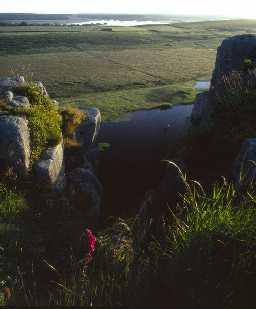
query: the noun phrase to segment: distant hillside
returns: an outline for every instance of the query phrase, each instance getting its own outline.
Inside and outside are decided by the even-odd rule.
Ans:
[[[0,21],[6,21],[29,20],[27,21],[36,20],[54,20],[58,19],[63,20],[70,19],[68,18],[72,15],[64,14],[41,14],[23,13],[0,13]]]

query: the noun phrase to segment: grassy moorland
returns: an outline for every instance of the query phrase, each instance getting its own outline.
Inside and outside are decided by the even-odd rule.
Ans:
[[[236,21],[217,21],[134,27],[112,27],[105,31],[107,27],[94,26],[0,26],[0,76],[7,75],[17,72],[27,75],[33,74],[33,79],[40,79],[45,83],[52,97],[58,98],[62,101],[74,101],[82,107],[94,105],[102,108],[105,119],[111,119],[130,109],[151,107],[165,103],[175,104],[183,101],[185,95],[185,103],[193,100],[195,94],[193,90],[193,81],[202,78],[210,78],[215,59],[216,48],[224,38],[241,33],[256,33],[256,21],[238,20]]]

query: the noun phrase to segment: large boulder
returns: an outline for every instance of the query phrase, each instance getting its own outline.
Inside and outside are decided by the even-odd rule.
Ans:
[[[244,61],[249,58],[255,65],[256,61],[256,36],[252,35],[238,35],[224,40],[221,45],[218,49],[217,53],[215,66],[211,81],[210,91],[206,93],[199,94],[194,104],[191,119],[193,124],[207,124],[211,112],[214,108],[217,101],[218,97],[220,97],[225,89],[225,76],[234,72],[240,72],[241,78],[245,82],[249,75],[250,75],[250,82],[252,79],[252,74],[247,74],[247,73],[243,71],[244,65]],[[256,85],[256,79],[255,82]]]
[[[30,163],[30,137],[29,133],[28,122],[25,118],[16,116],[7,115],[3,116],[0,116],[0,159],[3,165],[14,168],[19,174],[26,174],[28,171]]]
[[[233,170],[233,176],[234,182],[236,187],[239,192],[242,192],[247,189],[250,185],[256,181],[256,138],[252,138],[244,141],[242,145],[241,149],[234,163]]]
[[[101,184],[91,168],[88,165],[88,168],[77,168],[72,171],[69,175],[68,180],[69,178],[69,193],[71,198],[78,207],[83,210],[87,217],[98,218],[101,213],[101,208],[103,189]]]
[[[203,92],[198,95],[195,102],[194,103],[191,115],[191,120],[192,124],[196,125],[200,124],[200,123],[205,120],[206,122],[210,114],[210,108],[208,92]]]
[[[23,86],[25,84],[25,80],[23,76],[17,76],[15,77],[1,78],[0,81],[0,94],[2,94],[9,90],[10,90]]]
[[[65,173],[65,169],[63,151],[63,147],[62,142],[56,146],[46,149],[43,153],[39,161],[35,164],[34,169],[35,176],[38,183],[42,185],[43,188],[52,190],[58,192],[62,192],[65,187],[66,182]]]
[[[221,45],[218,49],[217,54],[215,67],[212,78],[211,85],[211,90],[215,91],[219,83],[221,83],[222,76],[235,71],[240,71],[243,69],[244,59],[251,59],[256,64],[256,35],[238,35],[224,40]]]
[[[100,127],[101,123],[101,114],[98,108],[92,108],[87,111],[87,116],[85,120],[79,125],[75,132],[76,138],[79,143],[84,146],[86,150],[91,146],[93,145],[99,132]]]

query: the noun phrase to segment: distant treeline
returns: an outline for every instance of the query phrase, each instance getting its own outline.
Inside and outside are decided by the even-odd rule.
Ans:
[[[63,26],[64,23],[53,23],[55,22],[49,23],[37,23],[21,21],[22,22],[11,21],[13,22],[8,21],[6,22],[0,21],[0,27],[9,26],[40,26]],[[70,24],[69,26],[80,26],[78,25]]]
[[[52,21],[75,20],[106,20],[110,19],[124,21],[130,20],[145,21],[151,21],[168,20],[177,18],[177,16],[157,15],[146,15],[112,14],[44,14],[22,13],[0,13],[0,22],[24,21]]]
[[[0,13],[0,21],[4,21],[27,20],[65,20],[70,18],[72,16],[69,14],[42,14],[24,13]]]

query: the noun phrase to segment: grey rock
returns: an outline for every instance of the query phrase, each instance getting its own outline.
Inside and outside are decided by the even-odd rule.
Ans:
[[[52,190],[58,192],[60,192],[64,190],[66,182],[64,160],[63,147],[62,142],[56,146],[46,149],[43,153],[39,161],[35,164],[34,169],[34,173],[38,183],[42,185],[46,189]]]
[[[11,90],[24,85],[25,84],[25,80],[23,76],[18,76],[14,77],[2,78],[0,80],[0,94],[2,94],[7,91],[10,90]]]
[[[77,141],[80,143],[87,149],[94,143],[99,132],[100,127],[101,123],[101,114],[98,108],[92,108],[87,111],[87,116],[85,120],[78,126],[75,133]]]
[[[7,104],[11,103],[14,98],[14,95],[12,91],[6,91],[5,96],[5,100],[7,103]]]
[[[48,97],[49,96],[47,91],[45,87],[41,81],[36,81],[35,83],[40,89],[41,90],[41,94]]]
[[[103,191],[102,186],[98,179],[91,168],[76,168],[70,173],[69,178],[69,192],[71,197],[74,201],[76,205],[83,208],[86,214],[86,216],[95,218],[99,217],[101,211],[102,195]]]
[[[210,108],[208,92],[205,92],[198,95],[195,102],[194,103],[191,116],[191,121],[193,125],[197,125],[201,123],[204,119],[204,121],[207,121],[208,118],[211,110]]]
[[[15,96],[13,100],[10,103],[11,106],[14,107],[21,107],[26,108],[30,107],[30,104],[28,98],[24,96]]]
[[[29,133],[28,122],[25,118],[16,116],[0,116],[0,159],[3,163],[8,165],[10,167],[14,168],[18,173],[22,175],[27,173],[29,168],[30,162],[30,137]]]
[[[217,54],[215,67],[212,78],[211,85],[211,90],[215,91],[221,81],[222,76],[235,71],[241,71],[243,66],[244,60],[249,59],[256,63],[256,35],[238,35],[224,40],[221,45],[218,49]]]
[[[242,145],[241,149],[234,163],[233,168],[233,177],[236,188],[239,192],[242,192],[248,188],[251,184],[255,183],[256,179],[256,138],[252,138],[244,141]]]

